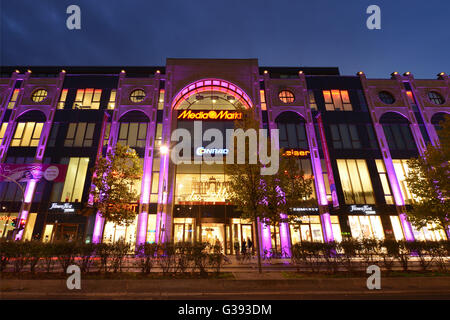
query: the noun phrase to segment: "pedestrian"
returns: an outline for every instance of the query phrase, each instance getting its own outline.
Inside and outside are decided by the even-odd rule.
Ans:
[[[241,253],[243,254],[247,253],[246,252],[247,246],[246,248],[246,243],[245,239],[243,239],[241,247]]]
[[[240,250],[239,246],[239,242],[237,241],[235,241],[234,246],[234,251],[237,256],[239,253],[239,248]]]
[[[253,244],[250,238],[248,236],[247,241],[247,246],[250,253],[253,253]]]

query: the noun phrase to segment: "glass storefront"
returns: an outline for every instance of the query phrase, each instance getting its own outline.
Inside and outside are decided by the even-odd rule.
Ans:
[[[128,243],[135,244],[136,236],[136,229],[137,217],[129,226],[121,225],[116,224],[112,222],[106,222],[103,235],[103,243],[112,243],[120,241],[124,241]]]
[[[371,215],[369,216],[349,216],[349,221],[352,237],[355,239],[371,239],[384,240],[384,233],[382,224],[380,216]]]
[[[222,250],[224,249],[225,241],[225,237],[224,230],[225,232],[224,224],[216,223],[206,223],[201,225],[201,241],[203,242],[207,242],[212,246],[219,244],[222,248]]]
[[[173,235],[175,243],[180,242],[190,242],[192,243],[194,239],[194,219],[192,218],[174,218],[174,231]]]
[[[415,240],[424,241],[432,241],[447,240],[447,237],[445,231],[441,229],[435,229],[435,224],[429,224],[425,227],[419,230],[411,224],[414,234]],[[397,241],[404,240],[403,230],[401,226],[400,218],[397,216],[390,216],[391,223],[393,228],[395,238]]]
[[[252,224],[248,221],[241,219],[232,219],[232,224],[233,250],[235,254],[243,251],[244,240],[245,240],[245,244],[248,249],[248,240],[250,240],[254,249],[253,228]]]
[[[12,225],[13,218],[14,219],[18,217],[18,213],[11,213],[3,212],[5,213],[1,213],[0,220],[0,238],[7,238],[12,237],[12,233],[14,229]]]
[[[320,219],[320,215],[312,215],[310,216],[304,216],[300,217],[300,224],[290,224],[291,243],[293,244],[304,241],[308,241],[323,242],[323,237]]]

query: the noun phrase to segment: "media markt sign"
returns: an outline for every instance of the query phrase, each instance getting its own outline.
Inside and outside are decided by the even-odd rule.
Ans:
[[[182,120],[238,120],[242,119],[242,112],[233,111],[227,110],[214,111],[214,110],[184,110],[179,112],[177,119]]]
[[[49,210],[50,211],[61,211],[65,213],[75,213],[75,209],[76,209],[73,203],[51,203]]]
[[[372,206],[366,205],[361,206],[355,205],[351,205],[350,208],[350,212],[362,212],[363,214],[370,215],[376,214],[376,212],[373,208]]]

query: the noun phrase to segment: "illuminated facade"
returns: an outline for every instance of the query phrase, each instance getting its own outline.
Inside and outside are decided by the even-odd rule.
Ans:
[[[133,243],[175,241],[219,241],[227,254],[235,253],[249,238],[254,244],[254,225],[242,220],[227,198],[227,178],[222,165],[201,163],[176,165],[170,160],[171,134],[177,128],[194,134],[196,122],[201,124],[200,133],[214,128],[224,132],[243,116],[235,107],[252,108],[261,119],[263,129],[279,129],[279,147],[285,149],[285,156],[296,157],[305,174],[315,177],[312,198],[317,200],[315,207],[291,209],[303,213],[300,227],[283,224],[278,229],[259,224],[262,249],[281,248],[288,254],[291,244],[301,241],[338,241],[347,236],[358,238],[425,240],[447,238],[448,231],[415,230],[406,217],[414,200],[404,180],[408,170],[406,160],[422,154],[427,143],[439,144],[436,128],[446,113],[450,113],[450,81],[446,74],[439,74],[437,79],[416,79],[410,74],[393,73],[390,79],[367,79],[363,73],[352,76],[341,76],[337,68],[303,68],[260,67],[256,59],[228,60],[204,59],[168,59],[165,67],[66,67],[37,67],[27,71],[22,68],[4,67],[0,80],[1,125],[0,130],[0,160],[2,167],[0,182],[0,236],[21,239],[39,238],[43,241],[82,239],[93,242],[125,240]],[[140,202],[129,205],[138,213],[135,222],[126,228],[106,221],[98,214],[81,216],[82,206],[90,201],[91,171],[97,159],[118,143],[135,148],[143,164],[142,179],[134,186]],[[210,148],[204,142],[192,147],[192,155],[227,154],[227,148]],[[25,228],[14,234],[10,222],[15,216],[27,222]],[[17,170],[15,177],[3,169],[6,163]]]

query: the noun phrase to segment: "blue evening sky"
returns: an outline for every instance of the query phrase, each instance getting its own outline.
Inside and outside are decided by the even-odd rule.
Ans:
[[[158,0],[0,0],[0,65],[104,65],[139,66],[164,65],[166,57],[177,58],[258,58],[261,66],[338,66],[342,74],[353,75],[362,69],[370,78],[387,77],[394,71],[402,72],[411,71],[416,78],[435,77],[438,72],[450,73],[450,1],[446,0],[274,0]],[[71,3],[81,7],[81,30],[70,31],[66,27],[66,9]],[[366,9],[371,3],[381,7],[381,30],[368,30],[366,26]]]

